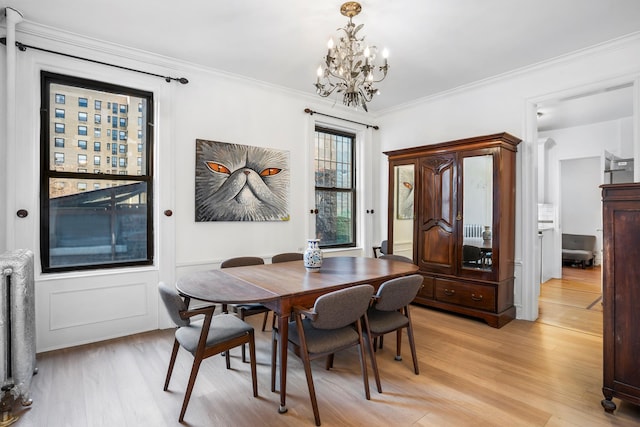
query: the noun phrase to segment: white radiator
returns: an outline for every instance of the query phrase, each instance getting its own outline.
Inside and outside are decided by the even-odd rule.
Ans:
[[[482,235],[483,229],[482,225],[476,224],[465,224],[463,227],[463,237],[468,238],[482,238]]]
[[[0,398],[4,419],[12,407],[7,402],[18,400],[25,406],[31,405],[30,388],[32,377],[36,370],[34,271],[34,254],[28,250],[13,250],[0,255],[0,271],[1,275],[0,288],[0,371],[1,393]]]

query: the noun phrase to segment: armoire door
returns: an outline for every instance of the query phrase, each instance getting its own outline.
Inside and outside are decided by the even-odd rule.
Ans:
[[[456,237],[455,232],[457,197],[457,184],[456,159],[455,154],[445,154],[426,157],[421,159],[419,165],[419,188],[420,194],[417,218],[417,240],[418,264],[420,268],[428,271],[445,274],[455,274],[457,268],[456,255]]]

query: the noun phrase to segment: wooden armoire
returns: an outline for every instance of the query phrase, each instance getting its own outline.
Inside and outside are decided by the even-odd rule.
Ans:
[[[640,221],[640,182],[629,184],[602,185],[603,218],[603,386],[602,391],[605,398],[601,403],[606,412],[613,412],[617,406],[612,400],[614,396],[640,406]]]
[[[414,302],[482,319],[491,326],[499,328],[515,318],[514,295],[515,209],[516,154],[520,139],[506,133],[496,134],[386,152],[389,162],[388,251],[392,253],[408,256],[419,266],[419,273],[424,276],[424,285]]]

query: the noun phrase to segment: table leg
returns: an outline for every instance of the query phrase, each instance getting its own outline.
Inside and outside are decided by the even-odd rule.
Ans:
[[[278,342],[279,346],[280,374],[280,405],[278,411],[279,413],[283,413],[287,412],[286,403],[286,382],[287,364],[288,342],[288,328],[289,314],[285,310],[285,314],[281,314],[278,318],[279,338]]]

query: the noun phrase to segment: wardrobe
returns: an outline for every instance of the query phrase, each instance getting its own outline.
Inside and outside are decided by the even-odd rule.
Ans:
[[[602,391],[605,398],[601,403],[606,412],[613,413],[617,406],[612,400],[614,396],[640,406],[640,264],[638,260],[640,256],[640,183],[614,184],[602,186],[603,218],[603,386]]]
[[[507,132],[385,152],[389,163],[388,236],[388,252],[409,257],[419,266],[419,272],[424,278],[424,285],[414,302],[420,304],[484,320],[488,325],[499,328],[515,318],[514,293],[515,209],[516,152],[520,140]]]

